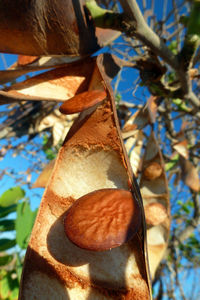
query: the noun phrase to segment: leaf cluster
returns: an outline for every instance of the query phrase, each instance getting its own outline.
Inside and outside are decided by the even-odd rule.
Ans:
[[[19,288],[19,284],[21,275],[25,249],[26,249],[28,244],[30,235],[34,222],[38,210],[32,211],[29,201],[25,197],[25,192],[20,186],[16,186],[5,191],[0,197],[0,235],[4,235],[6,237],[0,237],[0,298],[3,300],[13,300],[18,299]]]

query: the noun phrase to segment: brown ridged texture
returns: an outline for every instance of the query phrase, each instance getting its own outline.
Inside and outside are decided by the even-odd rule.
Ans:
[[[10,0],[0,0],[0,52],[23,54],[36,56],[47,55],[53,55],[63,54],[71,56],[82,56],[90,54],[94,52],[111,39],[116,36],[116,32],[109,30],[100,30],[100,32],[95,32],[92,21],[88,16],[83,6],[85,2],[84,0],[37,0],[33,1],[19,0],[14,1]],[[99,35],[99,42],[97,39]]]
[[[54,169],[45,191],[31,236],[25,260],[21,284],[19,300],[27,300],[38,299],[47,300],[51,294],[51,300],[63,299],[78,300],[109,300],[113,299],[124,300],[147,300],[152,299],[146,251],[144,245],[145,237],[144,212],[139,191],[129,165],[120,134],[112,92],[104,65],[109,66],[109,56],[102,55],[97,58],[97,66],[94,71],[89,89],[99,88],[100,82],[105,82],[102,91],[106,85],[107,98],[101,103],[82,112],[71,128],[62,147],[59,152]],[[97,252],[85,250],[76,246],[65,237],[63,221],[66,212],[76,200],[87,194],[100,189],[121,189],[131,192],[139,206],[143,217],[140,227],[134,236],[126,243],[110,250]]]
[[[76,245],[84,249],[96,251],[103,251],[118,247],[132,239],[138,230],[141,224],[141,215],[140,208],[137,202],[133,197],[131,192],[125,190],[115,189],[101,189],[85,195],[77,200],[67,212],[64,221],[64,225],[66,236]]]

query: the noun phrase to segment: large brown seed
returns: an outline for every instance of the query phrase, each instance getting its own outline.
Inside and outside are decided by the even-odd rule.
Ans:
[[[71,114],[80,112],[93,106],[98,103],[103,101],[106,97],[106,93],[105,91],[97,90],[93,90],[85,92],[84,92],[73,97],[63,103],[60,108],[60,112],[64,114]]]
[[[81,248],[96,251],[102,251],[117,247],[130,240],[138,230],[141,223],[141,211],[138,202],[133,197],[132,193],[126,190],[114,189],[102,189],[90,193],[78,199],[68,210],[64,219],[64,229],[66,234],[70,241]]]

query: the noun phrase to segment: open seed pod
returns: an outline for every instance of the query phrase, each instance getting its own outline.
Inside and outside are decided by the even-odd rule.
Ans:
[[[57,55],[62,54],[79,57],[90,54],[98,50],[100,46],[103,46],[119,34],[111,30],[94,29],[93,22],[84,6],[85,0],[60,0],[10,1],[0,0],[0,52],[23,54],[37,56],[52,54]]]
[[[35,100],[33,101],[51,100],[60,102],[69,99],[77,94],[81,93],[88,89],[88,86],[92,75],[92,71],[94,67],[94,61],[90,58],[85,58],[81,63],[81,69],[80,66],[80,62],[76,62],[72,64],[68,64],[66,65],[43,73],[27,79],[25,81],[14,84],[10,87],[0,90],[0,102],[5,103],[18,101]]]
[[[110,55],[99,55],[88,90],[106,90],[106,99],[82,111],[72,126],[63,145],[60,150],[51,177],[48,182],[40,207],[32,233],[25,259],[20,290],[19,300],[46,299],[84,299],[101,300],[121,299],[146,300],[151,299],[151,286],[149,274],[146,248],[144,215],[141,197],[134,177],[130,168],[121,137],[112,92],[107,74],[111,73],[114,69],[110,62],[114,63]],[[66,229],[66,215],[70,213],[70,207],[74,210],[71,214],[73,223],[73,213],[77,213],[77,204],[79,208],[79,217],[82,217],[80,211],[86,209],[89,214],[90,221],[92,221],[93,213],[100,208],[105,211],[105,215],[109,214],[109,206],[113,207],[115,201],[124,208],[121,210],[125,213],[124,207],[126,199],[121,193],[128,195],[127,210],[134,206],[138,222],[124,221],[129,225],[123,234],[123,238],[119,237],[119,244],[112,248],[110,244],[99,251],[83,249],[71,242],[65,233]],[[87,201],[95,203],[91,207],[90,213]],[[83,204],[79,206],[80,198],[84,199]],[[108,227],[112,232],[113,227],[111,223]],[[87,212],[86,217],[81,220],[87,223]],[[99,222],[97,214],[95,222]],[[105,192],[103,199],[100,194]],[[92,202],[90,192],[94,197]],[[128,211],[128,217],[133,215]],[[106,228],[106,233],[111,233]],[[119,230],[124,227],[119,226]],[[126,233],[128,238],[124,238]],[[115,194],[112,202],[113,193]]]
[[[147,142],[146,149],[143,160],[142,170],[142,174],[140,184],[141,193],[143,198],[145,214],[145,217],[147,225],[147,243],[148,249],[150,270],[152,278],[154,277],[157,268],[163,256],[167,246],[170,227],[170,208],[168,186],[164,166],[162,155],[157,142],[153,130]]]
[[[27,64],[23,63],[19,64],[20,63],[16,62],[7,69],[5,70],[0,70],[0,84],[3,84],[13,80],[21,76],[30,72],[43,70],[53,68],[66,67],[66,65],[68,65],[70,69],[72,66],[72,64],[75,69],[76,67],[76,61],[70,61],[73,59],[66,56],[41,56],[31,62]],[[31,60],[33,56],[29,56],[29,60]],[[84,59],[84,64],[85,62],[85,57]],[[80,67],[79,65],[79,69],[80,71]],[[23,55],[20,56],[24,57]],[[26,60],[28,60],[27,57]]]

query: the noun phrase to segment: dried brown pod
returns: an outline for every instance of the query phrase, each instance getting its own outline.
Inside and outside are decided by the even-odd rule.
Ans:
[[[118,35],[117,31],[107,30],[95,30],[93,23],[84,7],[85,1],[83,0],[74,1],[70,0],[43,0],[27,1],[23,0],[19,1],[10,1],[0,0],[0,52],[14,53],[37,56],[52,54],[57,55],[62,54],[79,57],[90,54],[94,52]]]
[[[168,184],[165,172],[163,158],[154,132],[152,131],[148,139],[145,154],[144,152],[142,171],[140,182],[140,187],[144,205],[146,222],[149,225],[147,229],[147,245],[148,249],[150,270],[152,278],[154,278],[156,270],[160,262],[164,255],[167,246],[170,228],[170,212],[169,197]]]
[[[43,73],[27,79],[24,81],[15,84],[10,87],[0,91],[0,98],[1,104],[4,100],[5,103],[18,101],[33,100],[44,100],[65,101],[71,98],[75,95],[83,92],[87,90],[90,79],[94,65],[94,61],[90,58],[88,58],[81,62],[75,62],[72,64],[68,64],[62,67],[57,68]],[[6,77],[7,78],[11,78],[13,74],[4,73],[2,74],[0,71],[0,77],[5,79],[1,82],[6,82]],[[4,72],[12,71],[12,69]],[[20,75],[18,72],[16,74]]]
[[[68,238],[75,244],[81,248],[88,249],[86,250],[102,251],[117,247],[130,240],[138,230],[141,222],[141,214],[138,202],[134,198],[131,192],[119,189],[101,189],[85,195],[76,201],[67,212],[64,221],[65,232]]]
[[[94,299],[98,300],[103,299],[109,300],[114,299],[121,299],[148,300],[152,299],[151,292],[151,284],[147,259],[144,214],[142,200],[125,151],[120,132],[112,89],[109,83],[111,78],[107,75],[111,68],[112,56],[101,55],[93,61],[97,64],[93,69],[93,73],[88,90],[106,90],[107,96],[105,100],[87,110],[82,111],[72,126],[60,150],[51,176],[48,181],[33,230],[31,236],[24,264],[20,288],[19,300],[36,299],[49,299],[49,293],[52,300],[63,299]],[[102,189],[108,189],[123,190],[130,195],[129,190],[137,201],[141,214],[141,221],[138,226],[137,234],[135,234],[125,243],[108,251],[89,251],[76,246],[65,235],[63,224],[63,219],[67,210],[75,204],[83,196]]]
[[[45,187],[51,174],[55,164],[55,159],[53,160],[51,160],[45,167],[37,179],[32,186],[32,188],[38,188]]]
[[[59,109],[61,113],[66,114],[72,114],[80,112],[93,106],[103,101],[106,97],[106,93],[105,91],[97,90],[93,90],[91,91],[87,91],[77,95],[66,101],[61,105],[60,109]]]
[[[200,188],[200,181],[198,171],[196,167],[194,166],[192,162],[188,160],[181,156],[180,156],[179,160],[181,169],[181,176],[184,183],[194,191],[197,192],[199,192]]]

